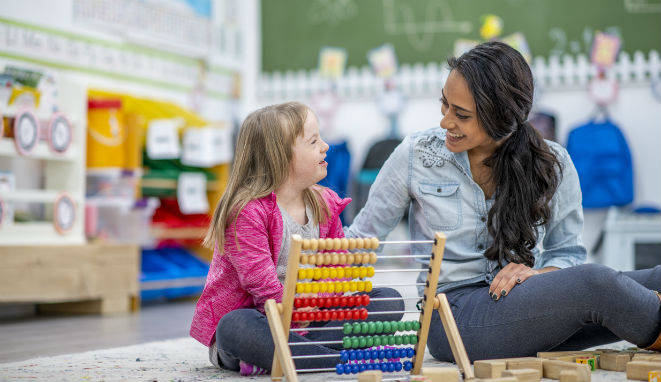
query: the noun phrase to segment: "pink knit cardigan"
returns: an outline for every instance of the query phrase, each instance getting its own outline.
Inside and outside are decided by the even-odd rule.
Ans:
[[[265,301],[272,298],[281,302],[283,290],[276,273],[276,266],[282,242],[283,227],[281,214],[276,202],[276,196],[273,192],[270,196],[250,201],[240,213],[234,223],[225,230],[225,238],[224,253],[220,253],[216,247],[207,277],[205,286],[196,306],[189,335],[208,347],[214,342],[217,324],[224,315],[233,310],[245,308],[255,308],[263,312]],[[320,238],[344,237],[339,215],[352,199],[343,199],[330,189],[323,189],[323,197],[329,208],[330,218],[319,226]],[[237,233],[235,242],[234,235],[235,227]]]

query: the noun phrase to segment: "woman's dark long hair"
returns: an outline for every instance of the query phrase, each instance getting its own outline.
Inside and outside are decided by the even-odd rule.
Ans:
[[[495,186],[495,202],[488,215],[487,228],[494,240],[493,245],[485,251],[484,256],[490,260],[496,260],[502,265],[504,259],[510,262],[534,266],[534,258],[532,252],[538,241],[537,227],[546,223],[551,213],[549,204],[558,186],[562,172],[560,162],[536,130],[527,121],[532,105],[534,88],[531,69],[520,53],[506,44],[498,42],[488,42],[479,45],[458,58],[448,59],[449,68],[457,71],[464,77],[474,98],[478,120],[488,135],[496,141],[504,140],[494,153],[483,162],[491,171],[491,180]]]

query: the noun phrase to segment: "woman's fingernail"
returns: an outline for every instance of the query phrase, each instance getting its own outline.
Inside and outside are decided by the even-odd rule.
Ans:
[[[492,294],[492,298],[495,302],[496,301],[498,300],[498,296],[494,293]]]
[[[519,284],[523,281],[519,278],[517,278],[516,283]]]
[[[501,294],[503,297],[507,295],[507,291],[503,289],[501,292]]]

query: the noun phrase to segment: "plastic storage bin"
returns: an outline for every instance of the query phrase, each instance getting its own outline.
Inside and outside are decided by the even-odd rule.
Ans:
[[[203,289],[210,264],[205,263],[183,248],[163,248],[155,250],[142,250],[141,299],[145,301],[160,299],[170,299],[199,294]]]

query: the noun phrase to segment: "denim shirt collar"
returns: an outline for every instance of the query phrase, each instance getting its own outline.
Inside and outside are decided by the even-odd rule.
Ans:
[[[434,134],[422,139],[416,146],[416,150],[421,154],[421,159],[424,167],[441,167],[448,161],[456,165],[468,178],[472,178],[468,156],[466,151],[455,153],[451,152],[445,145],[446,135],[446,130],[439,128],[438,134]]]

